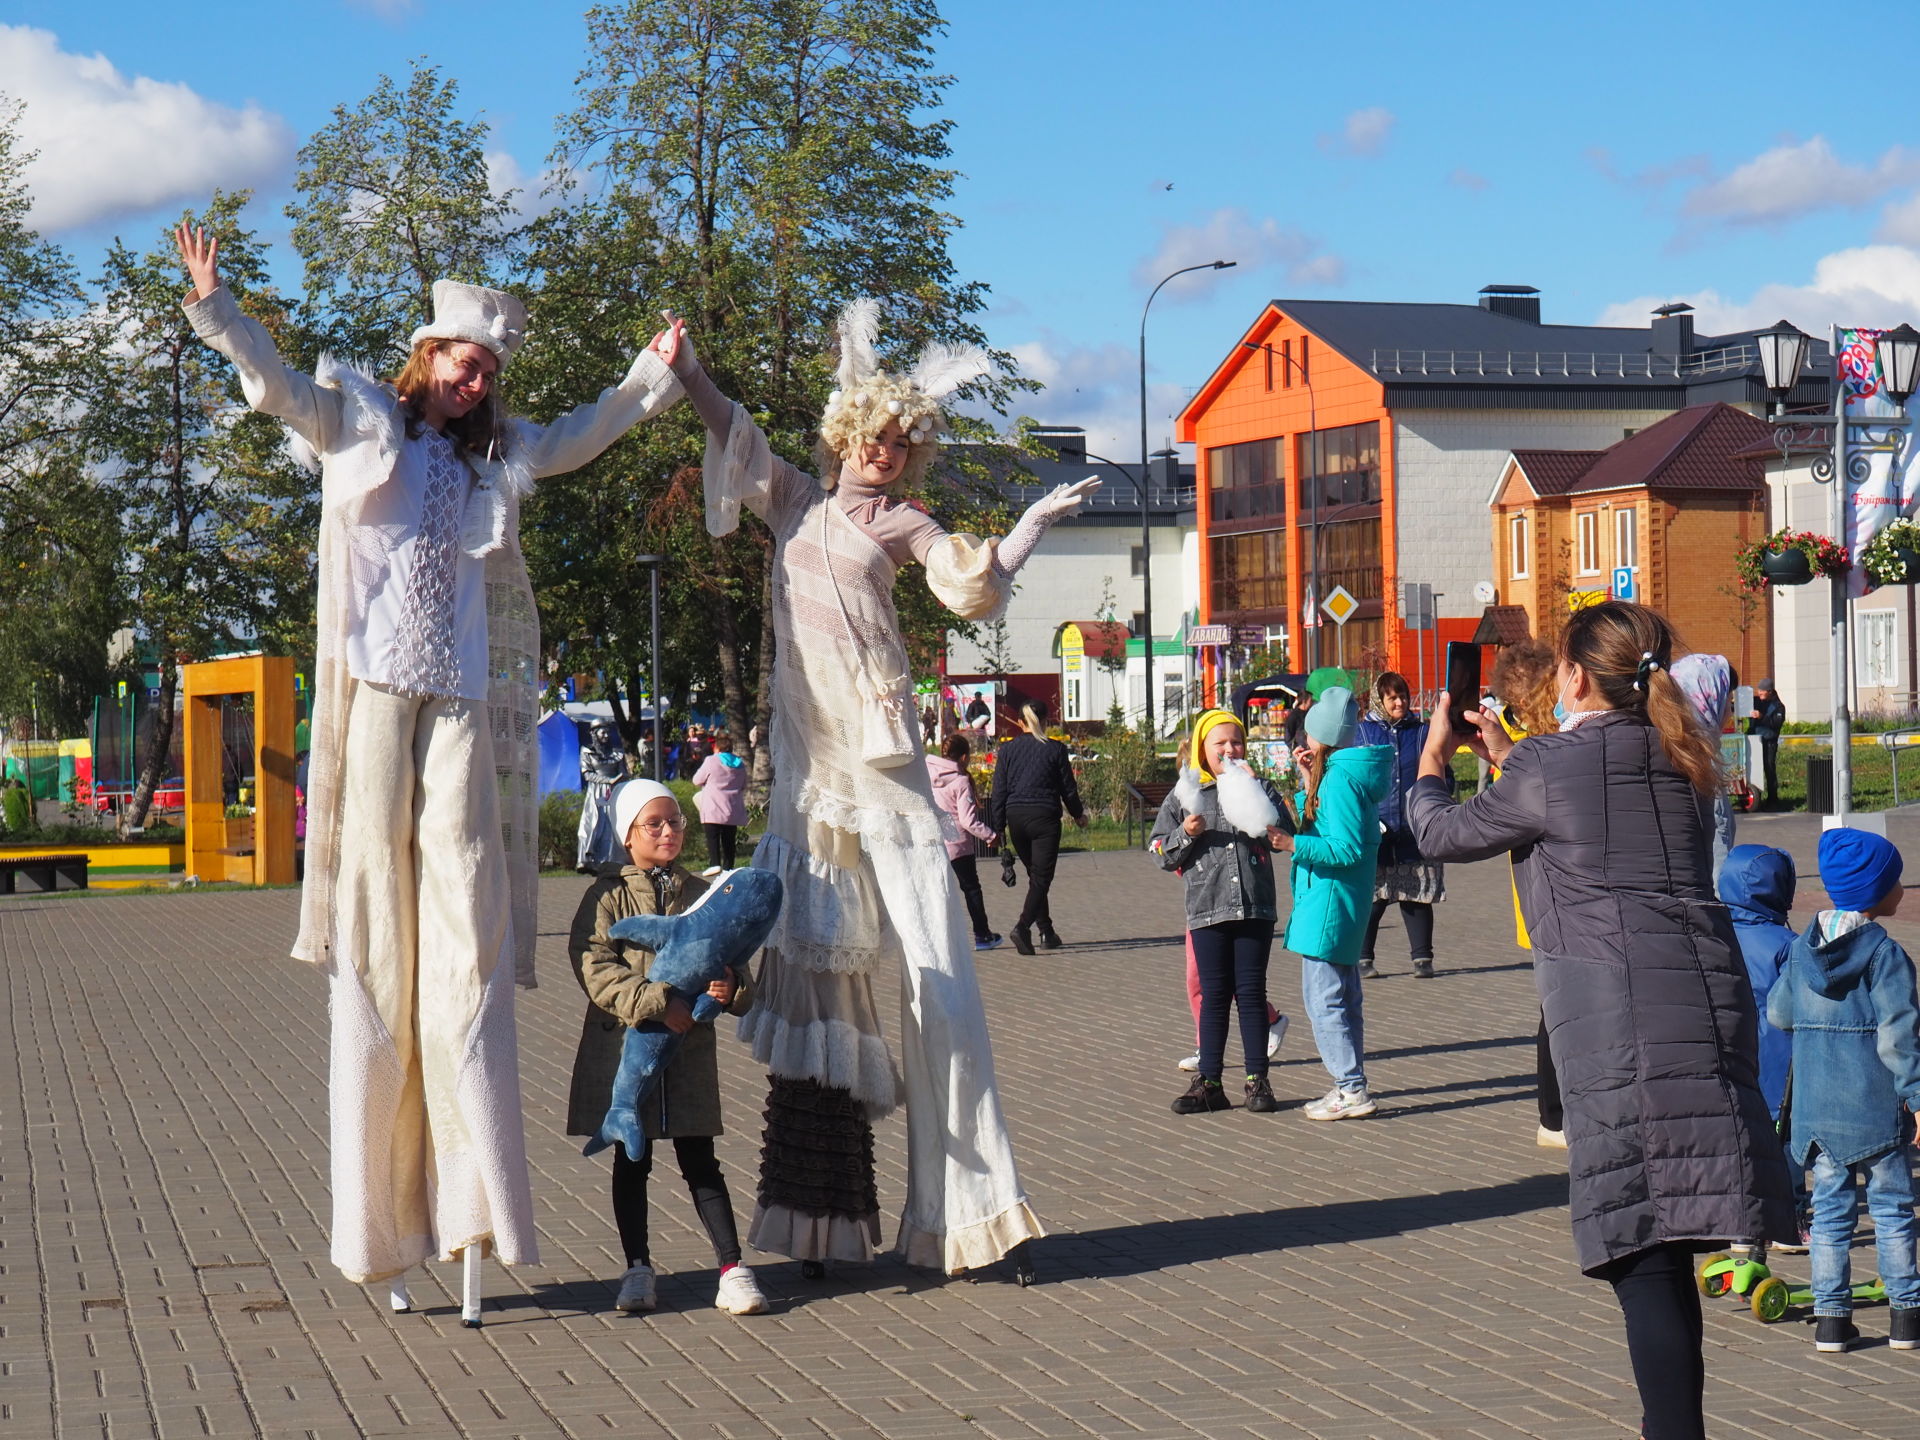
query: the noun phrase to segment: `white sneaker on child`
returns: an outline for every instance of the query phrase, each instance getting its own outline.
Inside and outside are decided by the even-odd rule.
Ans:
[[[715,1306],[735,1316],[765,1313],[768,1308],[768,1302],[750,1269],[746,1265],[736,1263],[720,1275]]]
[[[1186,1072],[1194,1072],[1198,1070],[1200,1061],[1200,1055],[1196,1052],[1178,1061],[1176,1069]]]
[[[658,1306],[654,1271],[648,1265],[634,1265],[625,1272],[615,1303],[616,1309],[628,1313],[651,1311]]]
[[[1289,1016],[1282,1014],[1269,1026],[1267,1042],[1267,1059],[1272,1060],[1278,1057],[1290,1024]]]
[[[1336,1121],[1351,1118],[1363,1118],[1376,1112],[1377,1106],[1365,1088],[1343,1089],[1337,1086],[1319,1100],[1308,1102],[1303,1108],[1304,1117],[1318,1121]]]

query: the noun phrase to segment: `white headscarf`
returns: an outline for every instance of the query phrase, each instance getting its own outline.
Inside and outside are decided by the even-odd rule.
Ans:
[[[646,805],[660,798],[670,799],[678,809],[678,799],[666,786],[649,779],[636,778],[627,780],[614,787],[610,796],[617,844],[624,850],[632,826]]]

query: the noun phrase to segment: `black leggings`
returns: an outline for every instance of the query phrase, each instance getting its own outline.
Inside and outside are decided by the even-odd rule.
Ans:
[[[1536,1037],[1537,1099],[1540,1125],[1549,1131],[1564,1131],[1564,1112],[1561,1092],[1549,1043],[1547,1030],[1542,1011]]]
[[[1624,1314],[1631,1361],[1643,1411],[1642,1432],[1647,1440],[1705,1440],[1703,1404],[1704,1376],[1702,1312],[1691,1247],[1669,1242],[1608,1263],[1595,1273],[1612,1285]]]
[[[711,1137],[674,1137],[672,1141],[676,1160],[721,1269],[740,1263],[741,1254],[730,1196]],[[616,1144],[612,1173],[612,1199],[615,1218],[628,1265],[650,1265],[647,1185],[657,1141],[638,1162],[629,1158],[623,1145]]]
[[[703,823],[707,851],[710,865],[716,865],[726,869],[734,869],[738,826]]]
[[[1399,905],[1409,942],[1411,959],[1433,959],[1434,908],[1432,904],[1412,901],[1399,901]],[[1364,960],[1374,959],[1377,932],[1387,907],[1395,902],[1383,899],[1374,899],[1360,956]]]
[[[993,934],[986,912],[982,888],[977,871],[977,856],[968,855],[952,858],[950,863],[962,894],[976,940],[985,940]]]
[[[1267,1075],[1269,1067],[1267,1052],[1268,1016],[1266,977],[1276,922],[1248,919],[1198,927],[1189,931],[1201,995],[1199,1022],[1199,1074],[1218,1081],[1223,1071],[1230,1004],[1237,1008],[1246,1075]]]
[[[1028,874],[1028,887],[1024,903],[1016,924],[1023,932],[1036,923],[1047,933],[1053,930],[1048,898],[1054,874],[1062,832],[1059,808],[1048,809],[1029,807],[1009,807],[1007,814],[1007,834]]]

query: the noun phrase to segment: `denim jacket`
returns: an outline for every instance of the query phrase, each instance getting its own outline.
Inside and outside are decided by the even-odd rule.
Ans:
[[[1824,942],[1818,917],[1795,941],[1767,1001],[1768,1017],[1777,1028],[1792,1033],[1790,1136],[1793,1158],[1804,1165],[1815,1147],[1840,1164],[1853,1166],[1898,1148],[1912,1131],[1900,1108],[1920,1112],[1920,1005],[1916,1005],[1916,975],[1912,960],[1879,924],[1871,922]]]
[[[1264,837],[1250,837],[1230,827],[1221,814],[1215,786],[1210,783],[1201,787],[1198,812],[1207,826],[1198,837],[1188,836],[1182,826],[1189,813],[1175,792],[1168,795],[1159,812],[1149,842],[1163,869],[1181,872],[1184,879],[1188,929],[1246,919],[1277,920],[1277,888],[1271,847]],[[1270,782],[1262,781],[1279,814],[1279,825],[1287,828],[1286,812]]]

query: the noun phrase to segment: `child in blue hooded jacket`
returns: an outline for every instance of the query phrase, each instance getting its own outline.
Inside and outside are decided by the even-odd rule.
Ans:
[[[1896,912],[1903,894],[1901,855],[1884,837],[1845,827],[1825,831],[1817,847],[1821,879],[1832,902],[1794,942],[1766,1006],[1771,1023],[1792,1035],[1793,1075],[1789,1108],[1792,1159],[1814,1169],[1810,1256],[1818,1351],[1843,1352],[1860,1338],[1853,1324],[1849,1251],[1859,1215],[1856,1177],[1864,1175],[1882,1279],[1891,1305],[1889,1346],[1901,1350],[1920,1349],[1920,1279],[1915,1263],[1914,1189],[1910,1146],[1920,1108],[1920,1017],[1914,964],[1877,921]]]
[[[1324,1121],[1366,1117],[1378,1109],[1366,1085],[1359,959],[1371,906],[1380,833],[1378,807],[1393,783],[1394,750],[1389,746],[1354,745],[1359,720],[1354,695],[1343,686],[1325,690],[1304,718],[1307,743],[1296,755],[1308,782],[1299,799],[1300,832],[1275,848],[1291,848],[1293,908],[1283,943],[1301,956],[1303,1001],[1320,1055],[1335,1083],[1327,1095],[1304,1106],[1306,1118]]]

